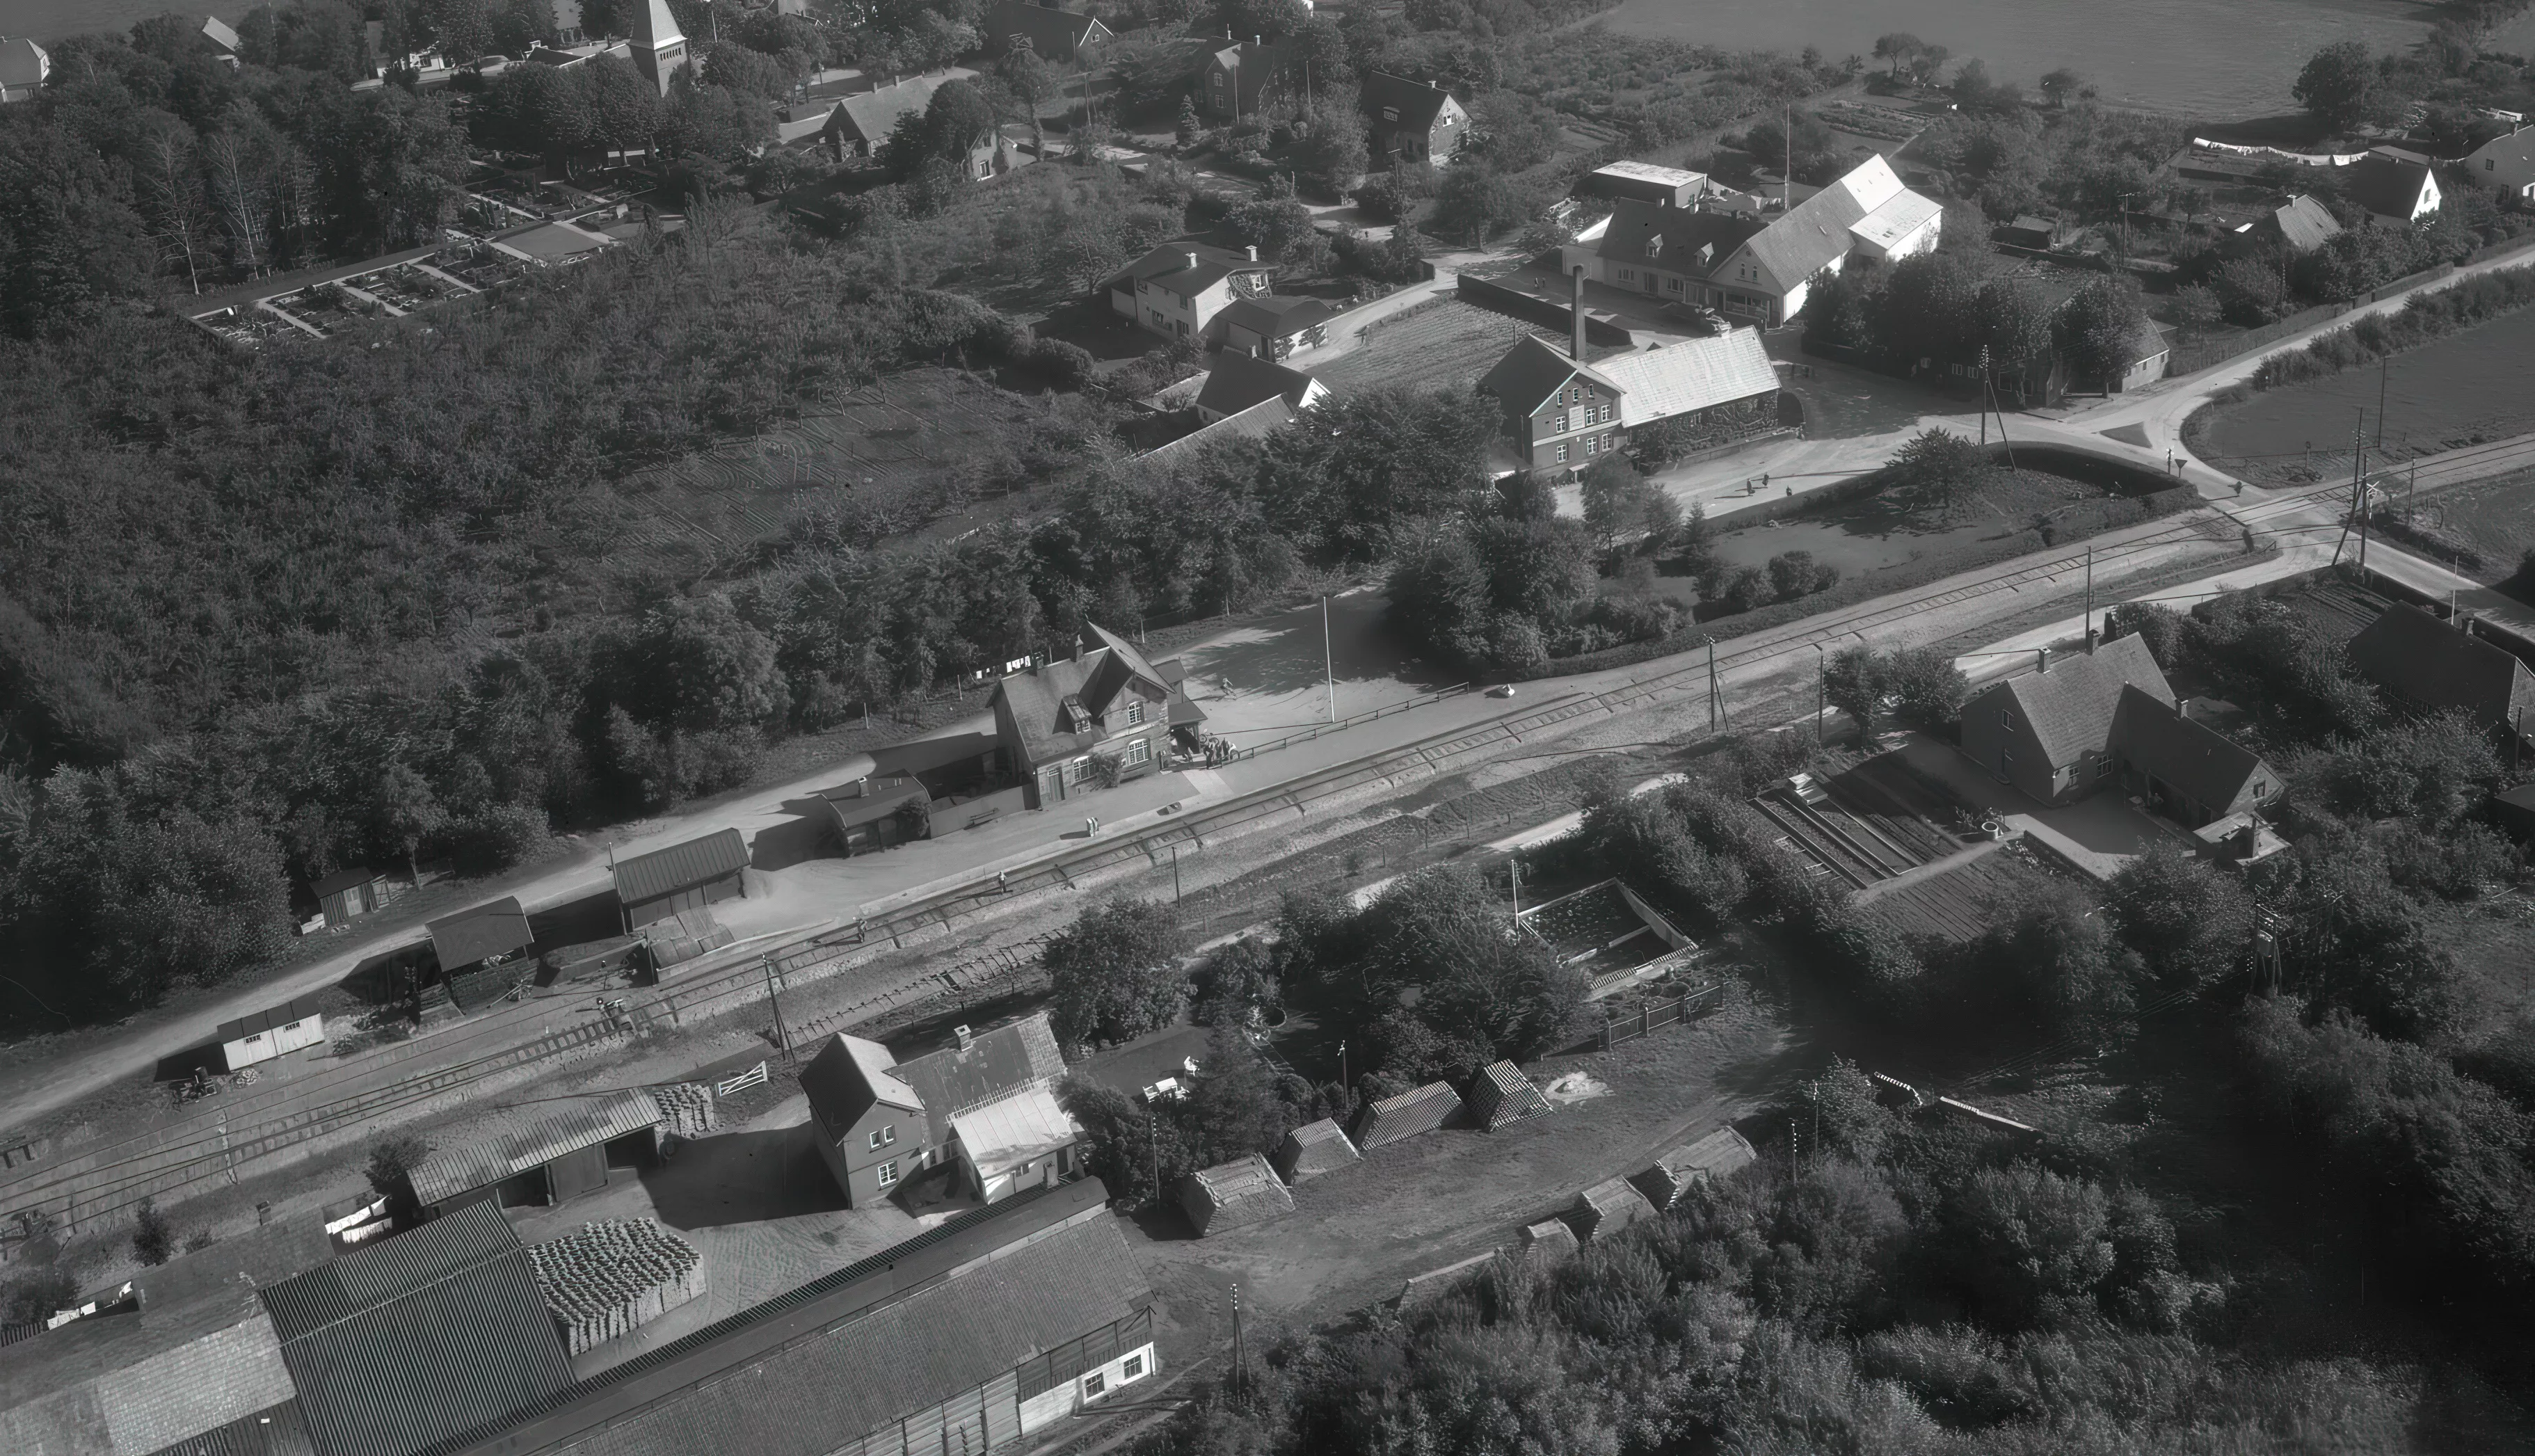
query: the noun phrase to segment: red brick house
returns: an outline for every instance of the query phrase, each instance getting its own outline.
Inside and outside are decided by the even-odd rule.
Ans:
[[[1469,135],[1470,116],[1457,100],[1437,83],[1422,83],[1372,71],[1363,78],[1358,102],[1371,134],[1371,155],[1378,168],[1395,152],[1401,161],[1450,161]]]
[[[1096,645],[1010,676],[998,683],[992,704],[997,736],[1012,772],[1022,782],[1025,808],[1038,809],[1095,791],[1107,771],[1096,759],[1106,759],[1120,781],[1162,771],[1174,729],[1192,732],[1205,716],[1180,690],[1176,660],[1156,666],[1123,638],[1087,622],[1084,629]]]

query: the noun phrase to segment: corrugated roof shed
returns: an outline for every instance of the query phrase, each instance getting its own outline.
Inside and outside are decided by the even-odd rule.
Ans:
[[[321,1013],[321,998],[310,996],[295,999],[245,1017],[220,1023],[216,1030],[215,1040],[225,1043],[303,1019]]]
[[[2321,203],[2312,196],[2300,194],[2271,212],[2269,221],[2287,246],[2299,253],[2309,252],[2323,245],[2343,230],[2338,222]]]
[[[913,1092],[927,1118],[934,1146],[949,1142],[954,1115],[1001,1099],[1029,1087],[1048,1083],[1064,1075],[1064,1062],[1052,1032],[1048,1014],[1043,1011],[972,1037],[969,1046],[949,1048],[897,1064],[894,1074]]]
[[[1080,1141],[1083,1133],[1045,1086],[1032,1086],[1017,1094],[955,1114],[950,1122],[965,1156],[983,1178],[990,1178],[1012,1166]]]
[[[1291,1184],[1358,1161],[1361,1154],[1333,1119],[1323,1119],[1288,1131],[1271,1161],[1279,1175]]]
[[[827,1302],[811,1302],[683,1350],[675,1361],[644,1362],[640,1378],[592,1391],[587,1413],[559,1416],[554,1426],[578,1426],[557,1437],[525,1439],[511,1449],[605,1456],[688,1456],[722,1451],[758,1456],[821,1456],[1023,1365],[1029,1359],[1130,1315],[1149,1302],[1148,1288],[1114,1221],[1094,1205],[1090,1216],[1029,1241],[990,1245],[909,1291],[880,1293],[877,1303],[855,1282],[836,1289]],[[980,1240],[994,1237],[990,1226],[977,1226]]]
[[[1523,1227],[1518,1238],[1518,1251],[1524,1261],[1536,1267],[1549,1267],[1573,1257],[1578,1252],[1579,1245],[1573,1228],[1566,1222],[1554,1218]]]
[[[1485,1128],[1492,1131],[1526,1118],[1548,1114],[1553,1110],[1543,1094],[1514,1062],[1502,1060],[1482,1069],[1472,1080],[1464,1103]]]
[[[1368,1105],[1359,1111],[1350,1131],[1355,1146],[1366,1152],[1400,1139],[1437,1129],[1460,1107],[1460,1100],[1449,1082],[1439,1081]]]
[[[334,872],[314,881],[311,890],[320,900],[361,884],[384,881],[387,877],[366,868],[356,867]]]
[[[530,945],[533,939],[527,919],[517,897],[504,897],[428,923],[427,930],[442,969],[451,972]]]
[[[635,1089],[613,1093],[548,1114],[520,1130],[485,1141],[435,1151],[409,1171],[416,1201],[426,1209],[466,1191],[502,1182],[571,1152],[656,1126],[664,1118],[648,1090]]]
[[[746,841],[738,829],[728,828],[615,864],[613,875],[619,900],[629,905],[662,897],[741,872],[750,863]]]
[[[1735,328],[1712,336],[1686,339],[1654,348],[1606,358],[1596,367],[1624,392],[1621,397],[1621,423],[1632,428],[1666,418],[1773,393],[1780,385],[1757,329]]]
[[[530,1260],[506,1219],[491,1203],[480,1203],[356,1251],[263,1293],[319,1456],[406,1456],[432,1442],[505,1420],[570,1385],[572,1376],[563,1346],[536,1284]]]
[[[1255,1154],[1189,1175],[1182,1183],[1179,1201],[1200,1237],[1255,1224],[1294,1210],[1293,1196],[1263,1155]]]
[[[0,1363],[0,1450],[48,1456],[142,1456],[290,1400],[293,1387],[274,1326],[249,1284],[240,1281],[138,1312],[93,1315],[9,1346]]]

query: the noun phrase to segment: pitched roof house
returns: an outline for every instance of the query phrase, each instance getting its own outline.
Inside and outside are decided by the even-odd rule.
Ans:
[[[1084,50],[1095,48],[1113,38],[1113,32],[1095,17],[1023,0],[998,0],[988,7],[977,25],[989,53],[1000,55],[1017,48],[1027,48],[1045,60],[1072,62]]]
[[[1271,399],[1281,399],[1290,412],[1299,413],[1327,397],[1329,391],[1310,374],[1228,348],[1217,353],[1194,404],[1202,422],[1210,424]]]
[[[48,77],[51,66],[48,52],[34,41],[25,37],[0,37],[0,102],[31,99]]]
[[[745,872],[751,862],[747,841],[737,828],[728,828],[613,864],[612,878],[628,930],[732,897],[745,897]]]
[[[1272,1157],[1272,1166],[1289,1184],[1358,1161],[1360,1154],[1333,1119],[1324,1119],[1289,1130]]]
[[[1224,332],[1219,318],[1238,302],[1270,296],[1272,266],[1260,262],[1255,246],[1239,252],[1197,241],[1166,242],[1148,251],[1101,285],[1115,311],[1140,327],[1167,337],[1214,342]]]
[[[1200,109],[1209,117],[1228,121],[1256,115],[1264,103],[1283,92],[1299,90],[1293,76],[1299,57],[1283,44],[1269,44],[1254,39],[1223,47],[1209,54],[1202,70],[1200,82]]]
[[[2321,246],[2343,230],[2329,211],[2312,195],[2300,194],[2265,212],[2244,229],[2246,236],[2276,241],[2295,253],[2304,254]]]
[[[2414,705],[2433,710],[2461,709],[2487,728],[2504,731],[2520,730],[2523,714],[2535,710],[2535,676],[2513,653],[2405,602],[2393,605],[2349,640],[2346,650],[2363,677]]]
[[[2257,757],[2185,714],[2141,637],[2132,636],[2102,643],[2094,653],[2054,660],[2044,654],[2043,670],[1993,684],[1967,700],[1962,708],[1961,751],[1984,768],[2044,804],[2067,804],[2115,783],[2144,799],[2150,809],[2192,828],[2276,798],[2280,777]]]
[[[1424,84],[1382,72],[1368,72],[1361,82],[1358,104],[1372,134],[1371,151],[1375,164],[1382,165],[1393,152],[1404,161],[1448,161],[1456,153],[1468,134],[1470,116],[1451,92],[1432,82]]]
[[[1942,229],[1943,205],[1906,188],[1882,155],[1872,155],[1834,183],[1766,221],[1743,212],[1683,211],[1624,201],[1587,261],[1594,276],[1605,284],[1779,324],[1801,311],[1812,279],[1825,270],[1837,271],[1854,255],[1894,262],[1935,247]]]
[[[528,920],[516,896],[508,896],[431,921],[426,928],[442,972],[452,976],[529,947],[534,941]]]
[[[1753,419],[1774,424],[1778,380],[1756,329],[1731,329],[1721,334],[1604,357],[1587,365],[1537,336],[1524,336],[1478,382],[1480,391],[1498,399],[1517,455],[1536,469],[1582,465],[1623,447],[1626,431],[1676,420],[1693,429],[1722,425],[1729,419]]]
[[[1312,298],[1269,296],[1239,297],[1221,313],[1225,350],[1249,353],[1265,359],[1279,360],[1328,342],[1327,323],[1334,316],[1328,303]]]
[[[1037,809],[1092,792],[1103,771],[1090,760],[1096,756],[1109,759],[1122,779],[1161,771],[1167,760],[1170,730],[1203,721],[1203,714],[1179,688],[1170,664],[1156,666],[1126,640],[1096,625],[1084,624],[1093,644],[1086,651],[1081,642],[1074,657],[1053,659],[1000,680],[991,702],[998,740],[1011,772],[1023,782],[1025,808]]]
[[[2467,155],[2458,163],[2476,184],[2521,200],[2535,200],[2535,127],[2520,124],[2505,135],[2495,138]]]
[[[2439,212],[2442,194],[2430,164],[2420,158],[2380,147],[2345,169],[2343,178],[2346,195],[2371,212],[2393,221],[2409,223]]]
[[[1082,1134],[1051,1093],[1065,1066],[1045,1012],[978,1035],[958,1027],[955,1046],[900,1063],[877,1042],[841,1034],[832,1037],[801,1074],[822,1155],[852,1206],[868,1206],[888,1197],[897,1183],[920,1170],[950,1162],[967,1194],[991,1203],[1074,1172],[1071,1149]]]
[[[876,156],[879,148],[888,141],[901,116],[924,111],[940,82],[920,76],[838,99],[818,137],[838,159]]]

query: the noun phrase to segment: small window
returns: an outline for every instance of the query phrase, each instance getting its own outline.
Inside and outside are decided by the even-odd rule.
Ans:
[[[1123,1381],[1131,1381],[1142,1377],[1144,1373],[1144,1361],[1142,1355],[1129,1356],[1122,1365],[1121,1375]]]
[[[1620,277],[1623,282],[1634,282],[1636,278],[1636,271],[1629,269],[1621,269]]]
[[[1569,459],[1569,444],[1562,442],[1555,447],[1555,460],[1560,463],[1566,463]]]
[[[2097,759],[2095,776],[2099,780],[2110,777],[2115,767],[2115,760],[2109,757]]]
[[[1130,698],[1125,718],[1130,726],[1139,725],[1144,721],[1145,709],[1142,699]]]
[[[1083,1377],[1083,1398],[1087,1399],[1096,1398],[1105,1391],[1106,1383],[1104,1376],[1097,1371]]]
[[[1683,281],[1678,278],[1666,278],[1666,286],[1668,291],[1678,293],[1683,292]]]
[[[1151,752],[1149,741],[1140,738],[1131,741],[1126,752],[1126,762],[1131,765],[1141,765],[1150,761]]]
[[[1555,415],[1553,433],[1565,433],[1568,428],[1568,414],[1564,411],[1560,411]]]
[[[1067,782],[1078,785],[1088,781],[1091,775],[1090,761],[1087,758],[1072,761],[1066,765]]]
[[[897,1169],[896,1160],[879,1164],[876,1170],[877,1183],[880,1187],[892,1186],[897,1180]]]
[[[1595,437],[1587,436],[1583,443],[1585,455],[1589,456],[1595,455],[1597,442]]]
[[[2486,171],[2496,171],[2496,158],[2486,158]]]
[[[2002,709],[2001,716],[2001,727],[2011,732],[2015,727],[2014,715],[2011,709]]]

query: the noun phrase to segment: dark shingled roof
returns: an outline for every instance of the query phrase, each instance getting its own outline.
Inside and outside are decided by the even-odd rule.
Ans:
[[[873,147],[888,140],[900,116],[925,110],[939,82],[919,77],[840,98],[823,129]]]
[[[1359,99],[1360,107],[1368,118],[1379,118],[1385,107],[1395,110],[1398,120],[1382,125],[1431,129],[1452,94],[1449,91],[1386,73],[1368,72],[1362,80]]]
[[[319,1456],[405,1456],[435,1441],[510,1418],[572,1383],[568,1359],[534,1278],[531,1261],[498,1207],[482,1202],[348,1254],[264,1293]]]
[[[1096,1180],[1080,1180],[959,1216],[915,1238],[584,1381],[513,1430],[447,1447],[479,1453],[587,1452],[593,1456],[689,1456],[725,1450],[756,1456],[819,1456],[1056,1351],[1149,1306],[1150,1292],[1106,1205],[1106,1188]]]
[[[2211,810],[2226,812],[2257,777],[2262,783],[2254,796],[2260,800],[2279,787],[2279,779],[2258,757],[2217,731],[2184,716],[2174,704],[2129,685],[2122,689],[2117,731],[2122,755],[2128,761]]]
[[[357,867],[339,871],[317,880],[312,885],[312,891],[321,900],[327,897],[365,883],[384,880],[385,875],[366,869]]]
[[[1200,409],[1222,415],[1237,414],[1267,400],[1281,397],[1289,407],[1299,409],[1314,381],[1308,373],[1228,348],[1215,354],[1205,384],[1196,401]]]
[[[1009,42],[1017,36],[1042,58],[1059,61],[1074,60],[1081,46],[1110,37],[1108,28],[1092,16],[1016,0],[997,0],[980,20],[978,28],[990,49]]]
[[[1069,758],[1100,743],[1111,727],[1124,728],[1123,722],[1105,727],[1090,721],[1105,712],[1130,680],[1143,679],[1163,698],[1156,706],[1176,701],[1166,682],[1131,644],[1096,625],[1085,624],[1098,645],[1079,659],[1055,658],[1027,671],[1002,679],[996,687],[997,698],[1011,714],[1020,737],[1022,770]],[[1082,711],[1084,728],[1067,732],[1060,720],[1069,699]]]
[[[2352,637],[2346,648],[2358,670],[2371,681],[2419,705],[2433,709],[2461,708],[2489,727],[2506,727],[2528,670],[2515,655],[2407,603],[2397,603]]]
[[[2124,688],[2135,686],[2157,700],[2171,705],[2175,697],[2143,638],[2134,635],[2099,644],[2095,653],[2054,657],[2048,671],[2024,675],[1994,686],[1975,698],[1995,711],[1994,698],[2010,699],[2042,745],[2049,764],[2056,768],[2077,763],[2085,753],[2109,750]]]
[[[2424,161],[2379,150],[2371,152],[2343,170],[2344,192],[2352,201],[2380,215],[2409,220],[2432,172]]]
[[[1246,253],[1195,241],[1173,241],[1156,246],[1107,281],[1106,286],[1115,289],[1120,283],[1156,282],[1178,293],[1193,294],[1235,273],[1254,272],[1264,273],[1270,272],[1270,266],[1248,258]]]
[[[973,1036],[968,1048],[949,1048],[897,1064],[895,1074],[916,1094],[924,1109],[935,1147],[947,1142],[951,1134],[950,1119],[955,1114],[989,1103],[1029,1087],[1050,1082],[1064,1075],[1064,1062],[1051,1029],[1048,1013],[1041,1011],[1015,1023]]]
[[[740,872],[750,863],[746,841],[738,829],[728,828],[641,856],[617,862],[612,873],[620,901],[629,905],[665,896]]]
[[[1227,324],[1237,325],[1267,337],[1285,337],[1300,334],[1314,324],[1325,322],[1333,316],[1328,305],[1320,299],[1307,297],[1272,296],[1237,299],[1216,316]]]
[[[1667,208],[1638,200],[1618,201],[1596,250],[1599,257],[1626,263],[1648,265],[1693,276],[1705,276],[1736,253],[1745,242],[1765,230],[1768,224],[1758,218],[1740,214]]]
[[[1537,408],[1571,377],[1580,377],[1596,385],[1613,401],[1620,399],[1626,392],[1603,373],[1580,363],[1534,334],[1521,337],[1476,385],[1479,390],[1495,396],[1512,412],[1528,415]]]
[[[443,970],[454,971],[530,945],[533,938],[526,915],[517,897],[505,897],[428,923],[427,929]]]
[[[2299,253],[2309,252],[2321,246],[2342,231],[2338,222],[2321,203],[2310,195],[2298,195],[2267,213],[2265,230],[2276,232],[2287,246]]]

